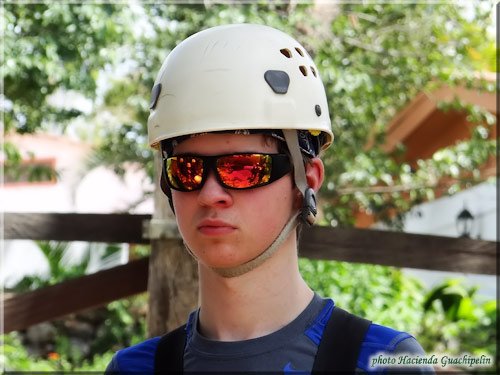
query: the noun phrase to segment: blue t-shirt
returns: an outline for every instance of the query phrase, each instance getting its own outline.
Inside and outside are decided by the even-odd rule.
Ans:
[[[224,342],[207,339],[198,332],[197,326],[199,309],[191,314],[186,325],[186,345],[184,353],[184,372],[273,372],[310,374],[312,370],[317,350],[327,323],[335,306],[331,299],[324,299],[315,294],[311,302],[299,316],[283,328],[266,336],[248,340],[233,342]],[[405,332],[401,332],[376,324],[371,324],[363,341],[357,364],[357,372],[364,373],[374,372],[383,374],[387,369],[373,366],[370,357],[379,353],[390,354],[404,353],[423,356],[425,353],[414,337]],[[134,346],[118,351],[107,368],[107,372],[130,372],[153,373],[155,353],[160,337],[155,337]],[[429,367],[405,369],[413,372],[433,372]],[[395,369],[399,374],[403,369]]]

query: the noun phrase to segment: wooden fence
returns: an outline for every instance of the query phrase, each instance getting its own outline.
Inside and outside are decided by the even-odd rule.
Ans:
[[[496,256],[497,242],[374,230],[346,228],[315,227],[303,231],[300,243],[300,255],[312,259],[322,259],[434,270],[496,275]],[[148,257],[126,264],[30,292],[4,298],[4,332],[23,329],[31,325],[63,316],[70,313],[102,305],[121,298],[146,291],[148,275]],[[4,236],[6,240],[20,239],[145,244],[150,242],[144,235],[144,224],[151,219],[151,215],[107,214],[62,214],[4,213]]]

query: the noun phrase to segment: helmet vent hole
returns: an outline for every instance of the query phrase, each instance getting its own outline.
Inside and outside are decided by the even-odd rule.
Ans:
[[[292,57],[292,54],[290,50],[286,48],[281,49],[280,51],[285,57],[290,58]]]
[[[299,68],[303,76],[307,76],[308,75],[307,68],[304,66],[299,66]]]
[[[303,51],[299,48],[296,47],[295,49],[299,54],[300,56],[304,57],[304,55]]]
[[[315,69],[313,68],[315,67],[310,66],[311,71],[315,78],[316,76],[317,78],[317,74]]]

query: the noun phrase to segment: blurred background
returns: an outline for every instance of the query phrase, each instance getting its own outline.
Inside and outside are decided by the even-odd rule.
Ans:
[[[363,228],[497,242],[497,185],[496,9],[493,1],[472,1],[452,3],[343,3],[288,1],[157,3],[130,1],[105,4],[91,3],[82,4],[45,2],[19,4],[8,2],[2,4],[2,91],[0,102],[4,132],[2,146],[3,183],[1,189],[3,213],[101,213],[154,214],[153,154],[145,138],[151,86],[164,59],[179,42],[199,30],[221,24],[248,22],[270,25],[291,34],[304,45],[318,66],[328,96],[335,142],[325,155],[326,179],[320,194],[320,225],[336,228]],[[413,333],[428,352],[487,354],[496,358],[496,281],[494,275],[450,272],[303,258],[300,265],[305,278],[321,295],[330,296],[341,306],[376,322]],[[146,339],[147,292],[111,303],[4,333],[0,362],[5,370],[28,371],[61,370],[103,370],[114,351]],[[0,275],[5,299],[104,270],[150,255],[150,245],[125,243],[37,241],[27,239],[3,241]]]

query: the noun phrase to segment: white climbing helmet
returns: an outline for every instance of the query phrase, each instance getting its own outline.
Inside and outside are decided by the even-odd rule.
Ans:
[[[184,135],[217,131],[246,129],[285,129],[308,130],[314,135],[320,135],[322,149],[328,148],[333,139],[326,95],[318,70],[308,53],[296,40],[284,33],[268,26],[249,24],[235,24],[213,27],[197,33],[186,39],[170,52],[163,64],[153,87],[148,125],[149,143],[156,148],[160,141]]]

